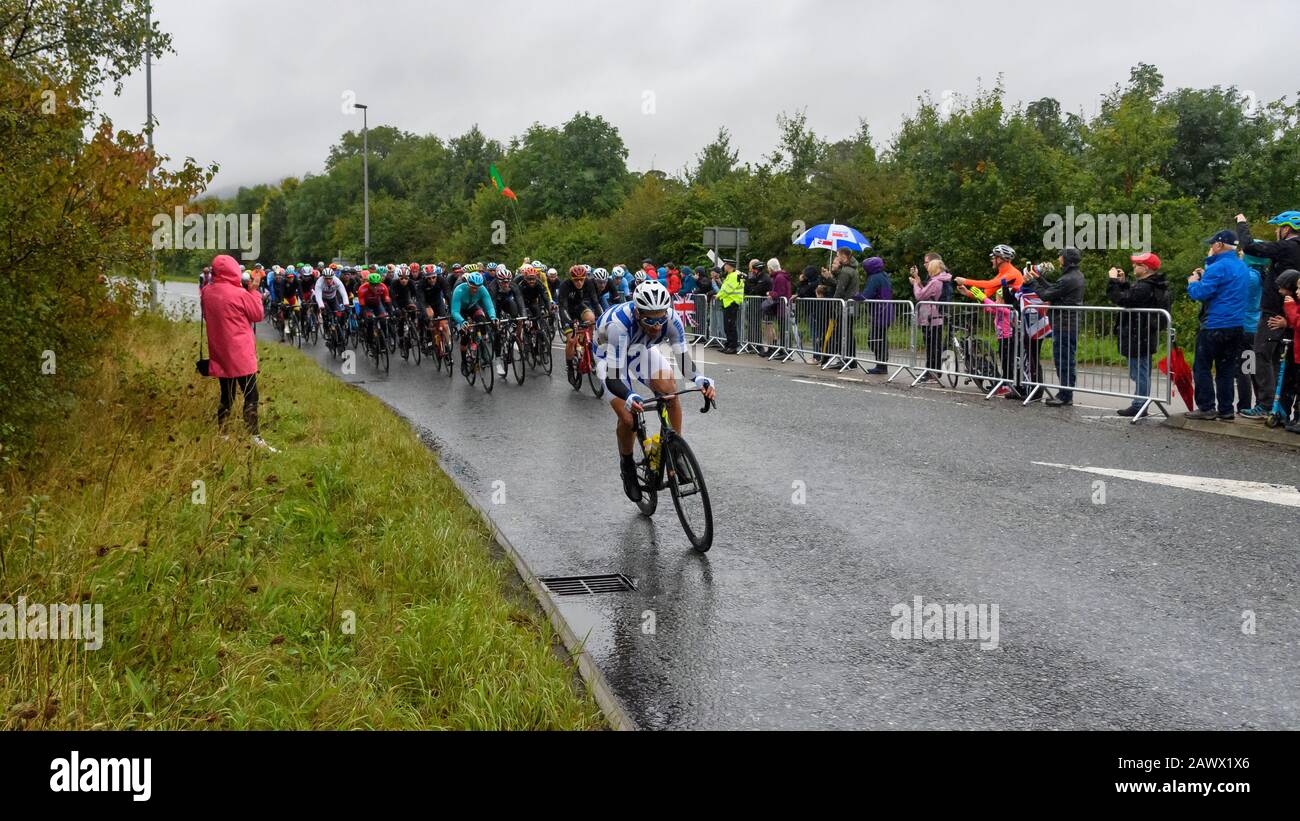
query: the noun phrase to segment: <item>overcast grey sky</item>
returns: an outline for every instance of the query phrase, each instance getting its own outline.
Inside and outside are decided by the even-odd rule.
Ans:
[[[864,117],[879,145],[888,141],[922,93],[970,95],[1002,74],[1009,101],[1054,97],[1068,110],[1094,114],[1100,93],[1125,79],[1139,60],[1159,66],[1168,87],[1235,85],[1265,102],[1297,91],[1297,0],[1248,0],[1227,5],[1209,0],[1141,0],[941,2],[937,0],[785,0],[679,0],[523,2],[423,2],[419,0],[155,0],[156,15],[178,52],[154,64],[154,99],[159,150],[221,165],[214,192],[321,170],[330,145],[361,121],[340,111],[345,91],[369,105],[370,123],[447,137],[476,124],[503,143],[535,121],[557,126],[579,109],[602,115],[620,129],[633,169],[681,170],[725,123],[744,161],[756,161],[775,146],[777,112],[806,108],[811,128],[831,141],[851,135]],[[145,119],[144,70],[103,106],[119,127],[138,127]],[[653,94],[653,113],[643,113],[648,92]]]

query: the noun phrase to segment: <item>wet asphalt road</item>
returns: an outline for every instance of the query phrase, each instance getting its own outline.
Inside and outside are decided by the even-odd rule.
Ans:
[[[716,542],[704,557],[689,549],[666,495],[649,521],[620,493],[611,412],[588,391],[573,392],[562,377],[530,374],[522,387],[499,379],[493,394],[394,357],[390,375],[378,376],[363,358],[345,381],[358,384],[433,434],[444,464],[486,508],[539,575],[622,573],[636,580],[637,591],[561,599],[561,608],[636,721],[644,728],[1078,729],[1293,728],[1300,726],[1300,559],[1296,508],[1119,479],[1107,480],[1105,504],[1094,504],[1094,475],[1034,465],[1032,461],[1296,484],[1296,453],[1086,415],[918,389],[845,381],[805,366],[768,367],[708,350],[705,371],[719,380],[719,411],[702,417],[689,402],[685,429],[712,489]],[[943,604],[998,604],[999,647],[981,650],[978,641],[896,640],[891,609],[916,597]],[[322,345],[309,351],[328,371],[340,373]],[[1242,632],[1246,610],[1255,613],[1255,634]]]

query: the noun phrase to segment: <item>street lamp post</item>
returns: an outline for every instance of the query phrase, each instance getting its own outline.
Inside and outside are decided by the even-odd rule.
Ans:
[[[147,27],[145,47],[146,77],[146,95],[147,115],[146,134],[151,163],[153,159],[153,127],[154,123],[152,112],[152,61],[151,52],[152,4],[148,3],[146,8],[147,16]],[[157,308],[159,300],[159,283],[157,277],[157,251],[151,247],[150,280],[150,297],[151,307]],[[153,175],[151,169],[149,175],[149,185],[152,190]]]
[[[369,227],[368,192],[368,122],[367,118],[368,106],[354,103],[354,107],[363,111],[363,200],[364,222],[364,255],[363,263],[369,265],[368,255],[370,234]]]

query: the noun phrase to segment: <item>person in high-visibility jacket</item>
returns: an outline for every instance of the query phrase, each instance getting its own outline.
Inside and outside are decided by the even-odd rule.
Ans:
[[[723,309],[726,342],[722,353],[733,354],[737,353],[738,343],[738,319],[740,308],[744,298],[744,282],[732,261],[725,261],[723,269],[723,282],[718,293],[718,299]]]

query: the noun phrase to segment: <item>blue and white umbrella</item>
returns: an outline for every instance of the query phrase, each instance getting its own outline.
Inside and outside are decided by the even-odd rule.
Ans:
[[[837,250],[842,247],[858,251],[872,248],[871,242],[853,227],[837,224],[821,224],[809,228],[796,239],[793,244],[815,249]]]

